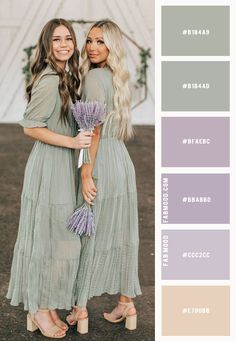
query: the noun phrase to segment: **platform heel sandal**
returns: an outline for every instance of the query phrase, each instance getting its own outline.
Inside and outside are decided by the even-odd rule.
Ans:
[[[56,325],[55,324],[50,328],[46,330],[43,329],[40,325],[35,318],[35,314],[29,314],[31,313],[27,314],[27,330],[31,332],[33,332],[39,329],[42,335],[49,338],[62,338],[66,336],[65,331],[64,331]],[[43,310],[43,311],[48,313],[50,311],[48,310]],[[56,334],[60,331],[62,333],[58,334]]]
[[[70,325],[76,325],[77,323],[77,329],[78,333],[83,334],[89,333],[88,332],[88,312],[86,308],[84,307],[80,307],[74,306],[73,309],[70,314],[66,318],[67,323]]]
[[[118,306],[115,307],[111,313],[104,313],[104,318],[108,321],[112,323],[118,323],[124,320],[125,320],[125,328],[129,329],[130,330],[135,330],[137,327],[137,315],[135,307],[133,302],[126,302],[128,303],[122,302],[118,302]]]
[[[129,330],[135,330],[137,327],[137,314],[129,316],[126,316],[125,327],[126,328]]]
[[[31,318],[30,314],[27,314],[27,330],[31,332],[33,332],[39,329],[37,325],[35,324]]]

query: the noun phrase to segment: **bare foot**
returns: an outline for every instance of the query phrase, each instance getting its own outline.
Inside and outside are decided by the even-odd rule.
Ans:
[[[40,309],[34,314],[34,318],[41,328],[42,330],[46,332],[53,329],[52,328],[56,325],[55,324],[52,318],[49,310]],[[56,336],[60,336],[65,335],[65,331],[61,329],[57,330],[54,335]]]
[[[52,318],[52,319],[56,325],[62,329],[63,331],[67,331],[68,329],[68,325],[61,320],[56,310],[50,310],[50,314]]]

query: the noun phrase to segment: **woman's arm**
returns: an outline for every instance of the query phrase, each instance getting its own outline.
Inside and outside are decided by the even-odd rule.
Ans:
[[[91,146],[91,139],[92,141],[91,133],[86,131],[79,133],[76,137],[72,137],[64,135],[59,134],[52,131],[47,128],[43,127],[44,128],[37,127],[35,128],[24,128],[24,132],[26,135],[35,139],[51,145],[69,148],[76,149],[87,148]]]
[[[94,184],[93,177],[92,179],[92,174],[96,158],[97,151],[99,143],[100,137],[101,126],[97,126],[94,131],[94,136],[93,134],[90,150],[89,148],[91,163],[89,164],[83,164],[82,167],[81,171],[82,189],[82,193],[84,198],[87,203],[92,204],[92,202],[96,196],[97,190],[97,189]]]

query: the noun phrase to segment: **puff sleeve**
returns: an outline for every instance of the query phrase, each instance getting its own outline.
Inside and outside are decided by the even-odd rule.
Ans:
[[[47,127],[47,122],[54,110],[56,105],[57,97],[59,95],[58,88],[59,80],[59,76],[55,74],[51,75],[47,74],[41,77],[34,86],[32,90],[31,100],[28,104],[22,120],[18,122],[21,126],[28,128],[41,127]]]
[[[85,78],[82,93],[82,101],[95,101],[99,102],[103,105],[107,104],[106,103],[106,100],[105,91],[103,83],[101,79],[99,79],[99,71],[101,70],[93,69],[88,72]]]

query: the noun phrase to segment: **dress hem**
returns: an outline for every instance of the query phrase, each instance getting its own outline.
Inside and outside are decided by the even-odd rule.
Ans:
[[[89,300],[95,297],[99,297],[103,295],[104,294],[113,295],[120,294],[120,295],[128,297],[134,299],[132,298],[136,298],[138,296],[142,295],[142,291],[141,290],[137,292],[138,293],[132,295],[128,295],[128,294],[118,290],[112,291],[107,290],[100,293],[97,293],[90,296],[89,295],[87,300]],[[80,300],[82,301],[77,301],[76,305],[81,306],[86,306],[86,305],[85,301],[84,301]]]

